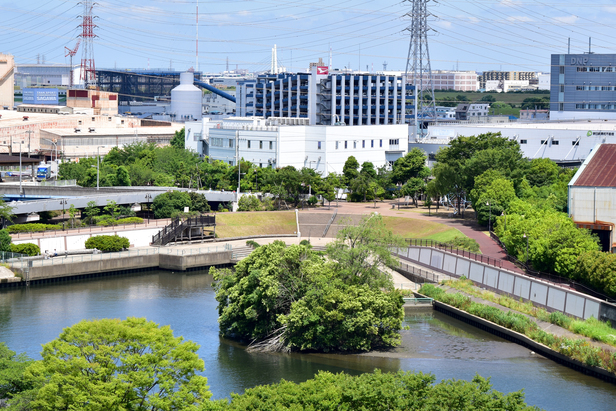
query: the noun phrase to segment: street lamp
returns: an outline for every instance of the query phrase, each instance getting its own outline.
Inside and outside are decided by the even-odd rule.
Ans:
[[[486,205],[489,206],[489,219],[488,224],[489,234],[491,231],[491,204],[488,202],[486,202]]]
[[[526,238],[526,246],[525,265],[528,266],[528,255],[529,241],[529,237],[525,234],[524,233],[523,238]]]
[[[22,142],[20,141],[20,146],[19,165],[19,184],[20,182],[19,188],[19,192],[21,196],[23,194],[22,185]]]
[[[65,211],[65,205],[67,204],[67,200],[65,199],[61,199],[60,202],[63,208],[63,212],[62,217],[63,221],[62,223],[63,231],[65,231],[64,217]]]
[[[149,223],[151,207],[149,203],[151,202],[152,198],[151,193],[150,195],[149,193],[145,195],[146,202],[148,203],[148,225]]]

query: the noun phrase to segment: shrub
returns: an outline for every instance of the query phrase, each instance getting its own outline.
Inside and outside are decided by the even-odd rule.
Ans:
[[[262,204],[256,196],[252,195],[244,195],[240,197],[238,204],[238,211],[260,211],[262,208]]]
[[[10,246],[13,253],[25,254],[29,256],[36,256],[40,254],[40,248],[38,245],[31,243],[24,243],[22,244],[11,244]]]
[[[128,218],[124,218],[116,220],[109,218],[100,219],[100,220],[101,221],[97,222],[97,226],[123,225],[124,224],[142,224],[143,222],[143,218],[137,217],[126,217]]]
[[[468,250],[472,252],[478,252],[480,249],[479,245],[476,240],[466,237],[455,237],[451,240],[445,242],[445,244],[462,249]]]
[[[104,252],[109,252],[120,251],[129,248],[130,244],[128,239],[125,237],[121,237],[117,235],[100,235],[89,238],[85,243],[85,247],[88,249],[96,249],[100,250]]]
[[[261,246],[254,240],[247,240],[246,242],[246,246],[249,246],[255,249]]]
[[[16,224],[12,225],[7,228],[9,233],[35,232],[50,231],[61,230],[62,226],[58,224],[49,224],[33,223],[31,224]]]
[[[312,247],[310,241],[305,239],[300,241],[299,245],[302,245],[310,248]]]
[[[189,195],[187,192],[177,191],[171,191],[159,195],[155,198],[152,204],[152,209],[156,218],[170,218],[175,211],[184,211],[184,207],[191,207],[192,203]]]
[[[6,252],[10,252],[11,250],[11,243],[12,239],[7,230],[6,229],[2,229],[1,231],[0,229],[0,251]]]

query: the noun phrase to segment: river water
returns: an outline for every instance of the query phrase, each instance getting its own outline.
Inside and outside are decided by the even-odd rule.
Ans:
[[[384,371],[411,370],[434,373],[438,379],[471,379],[476,373],[491,378],[495,389],[506,392],[524,389],[527,403],[549,410],[577,410],[584,407],[590,410],[615,410],[616,386],[591,378],[533,354],[526,349],[436,312],[419,312],[406,317],[406,322],[410,329],[402,332],[403,346],[391,352],[356,355],[312,354],[249,354],[240,345],[219,337],[218,332],[216,304],[210,276],[205,273],[174,274],[167,271],[153,271],[148,273],[88,280],[18,289],[0,290],[0,341],[6,342],[12,350],[25,353],[34,358],[40,358],[41,345],[57,337],[62,329],[83,319],[145,317],[162,325],[170,325],[176,336],[181,335],[200,344],[199,354],[205,363],[205,372],[214,398],[222,398],[256,385],[276,382],[283,378],[299,382],[310,378],[319,370],[357,374],[380,368]]]

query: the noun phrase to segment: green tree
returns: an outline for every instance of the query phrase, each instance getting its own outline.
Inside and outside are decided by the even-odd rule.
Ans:
[[[548,158],[540,158],[531,160],[529,169],[525,176],[531,186],[543,187],[544,186],[551,185],[557,182],[559,175],[559,168],[557,164]]]
[[[0,229],[0,251],[6,252],[10,252],[11,250],[11,243],[12,239],[9,233],[6,229]]]
[[[359,176],[358,167],[359,169],[359,163],[354,156],[349,156],[345,162],[343,169],[343,173],[345,184],[349,185],[355,179]]]
[[[116,219],[119,217],[120,213],[120,209],[116,202],[112,200],[107,200],[107,205],[103,208],[106,214],[108,214],[111,218]]]
[[[497,178],[490,183],[480,194],[475,209],[477,213],[477,218],[479,223],[493,228],[497,216],[500,216],[508,207],[511,202],[516,199],[515,190],[511,181],[503,178]],[[489,222],[490,214],[493,219]]]
[[[490,94],[486,94],[478,101],[482,102],[486,102],[491,103],[496,101],[496,100],[494,96]]]
[[[17,355],[14,351],[10,350],[4,342],[0,342],[0,399],[8,399],[17,394],[32,388],[30,382],[25,379],[23,375],[25,370],[33,361],[24,354]]]
[[[416,177],[412,177],[406,182],[402,188],[402,194],[406,196],[407,195],[411,197],[417,208],[418,206],[417,199],[419,195],[425,191],[426,184],[423,179]]]
[[[420,173],[424,172],[427,157],[422,150],[418,148],[412,148],[405,156],[398,159],[394,162],[392,174],[392,181],[397,184],[403,184],[411,178],[416,177],[420,177]]]
[[[75,208],[73,204],[71,204],[69,210],[68,209],[70,220],[71,226],[73,229],[75,225],[77,209]]]
[[[372,162],[364,162],[361,167],[360,174],[362,174],[368,176],[371,180],[375,180],[377,177],[377,173]]]
[[[156,218],[170,218],[175,212],[183,212],[185,207],[191,207],[191,198],[189,194],[181,191],[175,190],[163,193],[154,198],[152,205],[152,209]]]
[[[352,192],[352,196],[351,197],[353,201],[362,201],[362,196],[364,203],[367,199],[367,195],[369,191],[372,180],[369,175],[360,173],[356,178],[352,180],[349,186]]]
[[[170,145],[175,148],[180,149],[184,149],[185,147],[185,129],[184,127],[180,130],[175,132],[173,137],[170,142]]]
[[[13,206],[11,206],[4,201],[5,200],[0,199],[0,228],[4,227],[7,221],[11,222],[12,221],[14,216],[13,213]]]
[[[99,214],[100,210],[95,201],[91,201],[87,203],[87,207],[84,209],[84,213],[87,217],[90,225],[91,225],[95,217]]]
[[[198,345],[174,336],[169,326],[159,327],[156,323],[137,318],[128,318],[123,321],[115,319],[105,319],[90,321],[83,321],[64,329],[58,338],[43,346],[42,359],[29,366],[25,372],[26,379],[33,382],[37,387],[30,409],[43,410],[153,410],[199,410],[202,403],[210,398],[206,378],[195,373],[204,370],[204,364],[197,354]]]
[[[119,166],[117,170],[117,172],[115,176],[115,186],[131,186],[131,181],[129,172],[125,166]]]
[[[389,274],[382,271],[382,266],[397,266],[397,261],[391,254],[390,247],[404,246],[404,240],[400,237],[393,234],[385,225],[381,215],[375,213],[363,218],[359,224],[346,226],[339,231],[336,240],[327,245],[327,254],[336,264],[336,271],[344,283],[354,285],[366,284],[372,287],[391,288],[392,284]]]
[[[206,213],[211,212],[211,208],[206,198],[203,194],[192,191],[188,193],[190,200],[190,207],[189,205],[191,211],[195,211],[201,213]]]

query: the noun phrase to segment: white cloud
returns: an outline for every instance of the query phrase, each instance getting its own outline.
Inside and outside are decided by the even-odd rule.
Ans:
[[[433,25],[439,27],[446,29],[450,29],[454,26],[453,25],[450,21],[440,20],[435,22],[434,21]]]
[[[573,24],[577,22],[578,18],[578,17],[574,15],[569,15],[571,16],[554,17],[554,20],[564,24]]]
[[[606,11],[606,12],[616,14],[616,6],[607,6],[602,9]]]
[[[515,23],[519,22],[523,23],[526,22],[530,22],[534,21],[531,17],[525,16],[509,16],[511,17],[507,17],[507,21]]]

